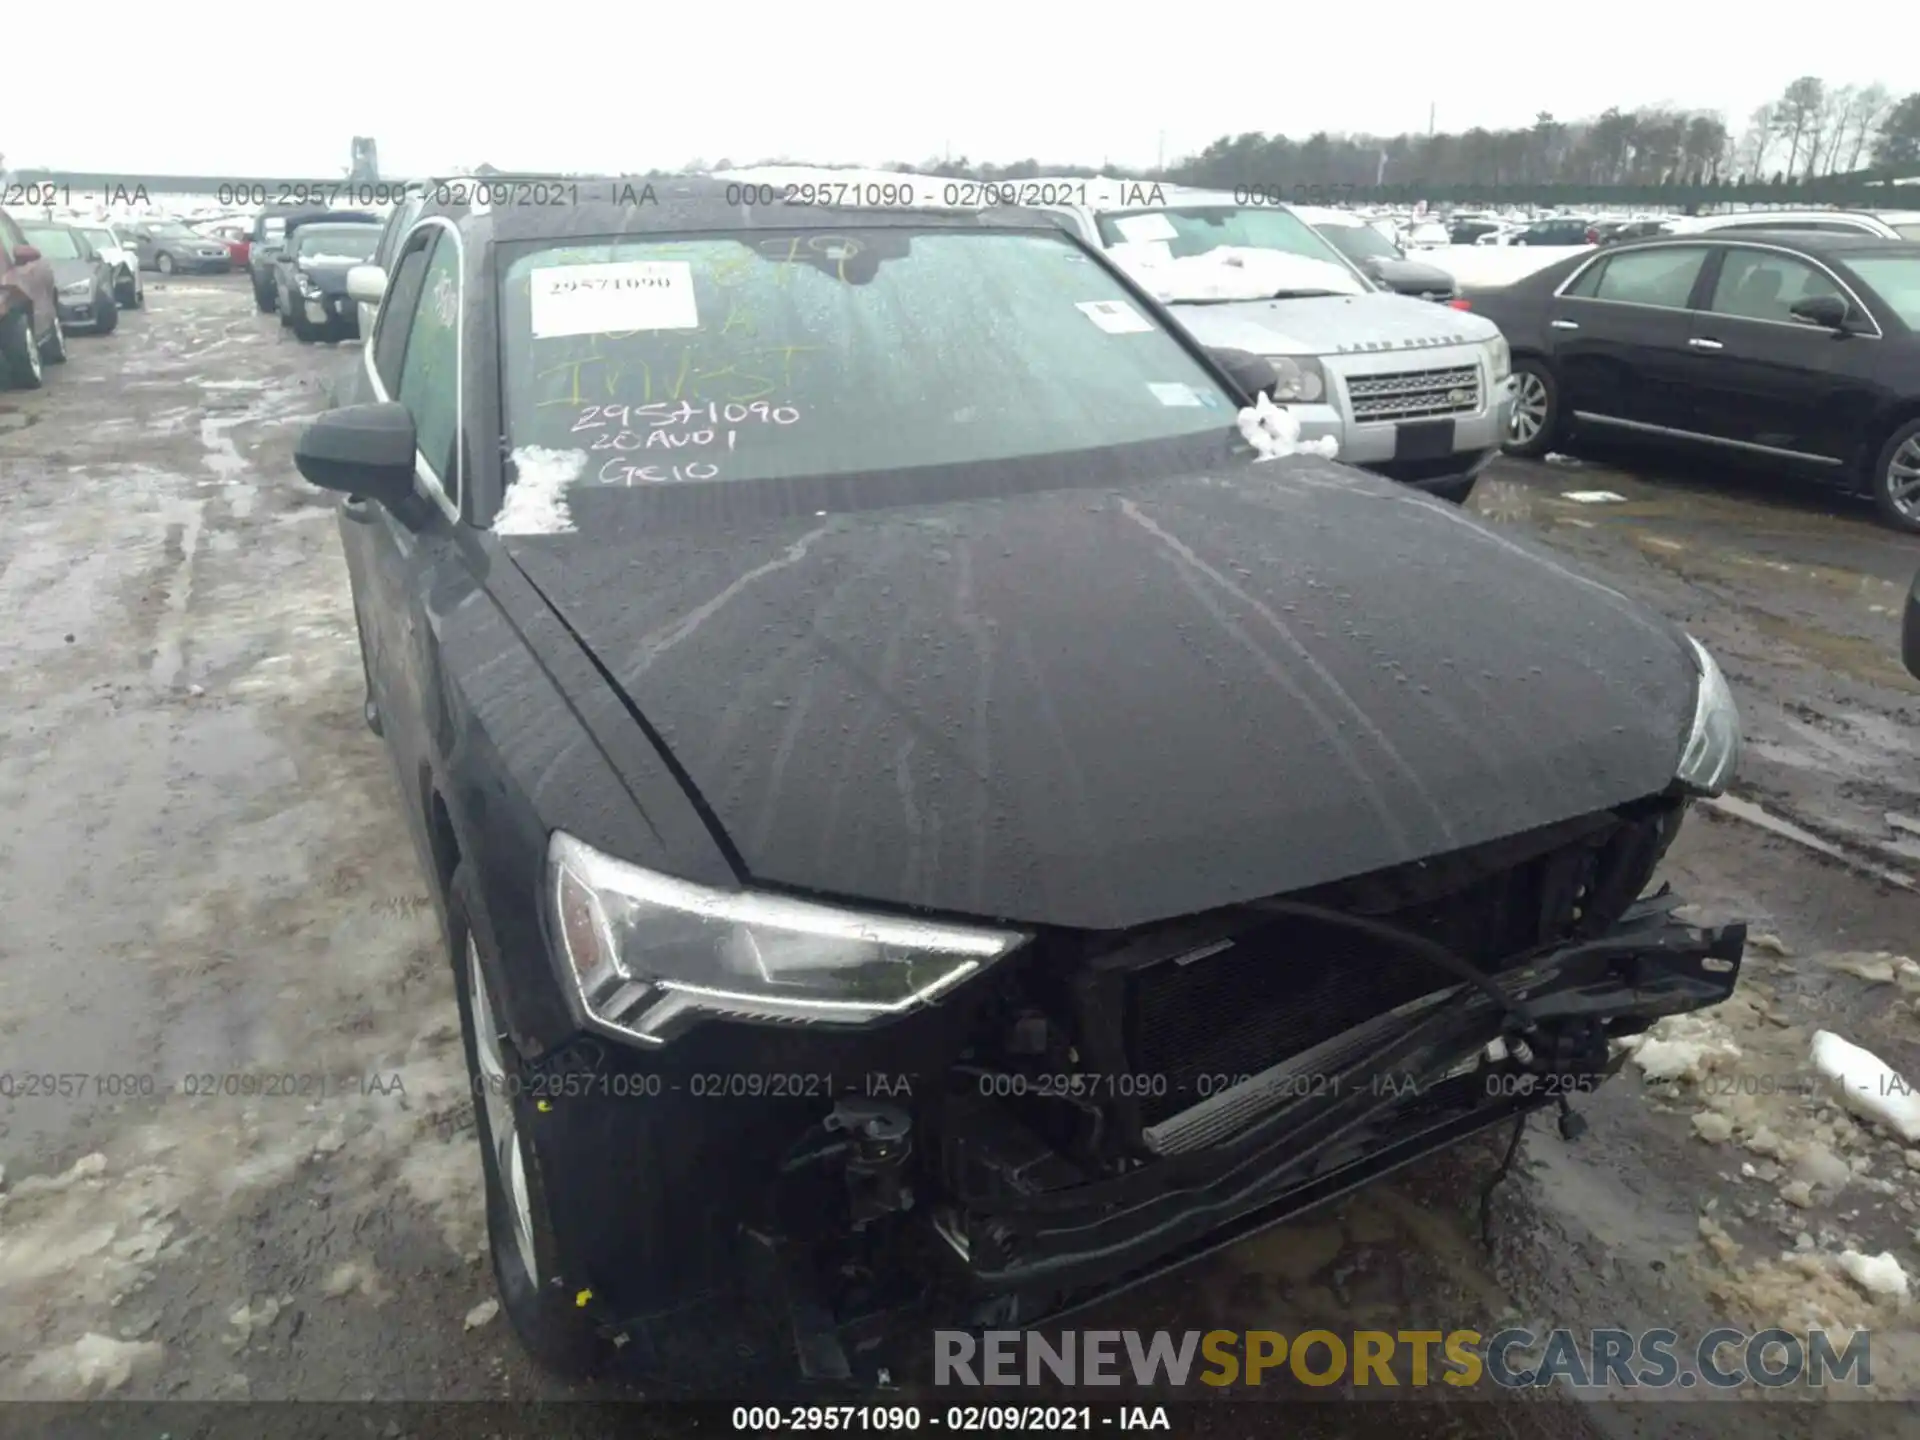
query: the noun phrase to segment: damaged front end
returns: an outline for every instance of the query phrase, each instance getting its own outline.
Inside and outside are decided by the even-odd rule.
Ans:
[[[802,1355],[816,1375],[846,1374],[846,1357],[898,1326],[901,1306],[950,1324],[1030,1324],[1145,1279],[1291,1216],[1493,1124],[1592,1088],[1621,1064],[1619,1040],[1668,1015],[1715,1005],[1732,993],[1743,954],[1745,927],[1706,928],[1678,920],[1670,893],[1638,899],[1677,828],[1685,800],[1667,795],[1476,849],[1325,888],[1120,935],[1045,934],[981,986],[950,1063],[915,1066],[903,1093],[848,1096],[784,1158],[768,1224],[752,1231],[793,1298]]]
[[[1302,892],[1121,932],[1043,931],[928,1004],[874,1026],[700,1022],[655,1049],[589,1041],[547,1058],[546,1067],[599,1073],[563,1094],[645,1094],[645,1104],[573,1103],[551,1115],[555,1172],[576,1160],[599,1178],[574,1188],[566,1228],[586,1240],[578,1270],[611,1330],[674,1329],[687,1309],[742,1303],[723,1277],[748,1275],[747,1306],[773,1310],[811,1377],[870,1376],[892,1338],[936,1325],[1027,1325],[1064,1313],[1283,1220],[1485,1128],[1590,1089],[1620,1065],[1619,1041],[1662,1017],[1719,1004],[1736,985],[1746,931],[1684,923],[1670,894],[1643,895],[1687,807],[1677,791],[1481,846]],[[645,1074],[647,1085],[610,1083],[609,1068]],[[635,1013],[663,1014],[650,992]]]

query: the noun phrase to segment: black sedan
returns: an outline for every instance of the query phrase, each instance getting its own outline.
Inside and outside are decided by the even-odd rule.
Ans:
[[[282,321],[301,342],[336,341],[359,335],[358,306],[347,294],[346,276],[355,266],[371,262],[383,228],[373,223],[328,224],[317,223],[299,227],[286,236],[283,249],[273,259],[277,307]]]
[[[1038,211],[747,210],[717,181],[587,182],[564,209],[428,207],[403,245],[351,391],[298,439],[300,473],[336,492],[368,694],[443,921],[475,1092],[495,1276],[516,1333],[548,1365],[590,1370],[618,1339],[643,1360],[736,1353],[714,1340],[767,1319],[807,1375],[843,1377],[931,1319],[1023,1325],[1272,1224],[1405,1162],[1595,1084],[1618,1064],[1609,1041],[1731,993],[1745,929],[1687,924],[1647,882],[1694,798],[1725,786],[1740,749],[1737,709],[1709,653],[1666,620],[1444,504],[1287,447],[1223,359],[1100,255]]]
[[[1541,454],[1583,434],[1670,442],[1775,463],[1868,495],[1889,525],[1920,533],[1920,245],[1874,238],[1791,232],[1742,232],[1624,243],[1557,263],[1502,289],[1474,297],[1471,308],[1498,323],[1512,348],[1517,398],[1507,450],[1526,457]]]
[[[78,229],[65,225],[27,222],[20,227],[28,240],[53,266],[56,288],[56,305],[61,323],[66,330],[86,330],[101,334],[112,332],[118,325],[114,270]]]

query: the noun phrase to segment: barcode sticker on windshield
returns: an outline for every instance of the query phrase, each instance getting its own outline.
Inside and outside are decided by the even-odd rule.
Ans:
[[[1179,238],[1179,232],[1165,214],[1157,212],[1120,217],[1114,220],[1115,227],[1127,241],[1135,243],[1147,243],[1157,241],[1171,241]]]
[[[1084,313],[1100,328],[1109,333],[1132,333],[1152,331],[1153,325],[1125,301],[1097,301],[1093,302],[1079,302],[1076,307]]]
[[[536,339],[653,330],[698,328],[699,323],[690,261],[636,261],[581,265],[549,266],[532,271],[530,292],[532,332]]]

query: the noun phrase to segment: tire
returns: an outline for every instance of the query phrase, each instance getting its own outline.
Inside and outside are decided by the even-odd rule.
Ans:
[[[1899,424],[1878,452],[1871,478],[1871,493],[1881,519],[1892,527],[1910,533],[1920,533],[1920,416]]]
[[[138,309],[140,302],[140,294],[137,276],[123,271],[116,275],[114,290],[114,298],[119,308],[126,309]]]
[[[0,377],[15,389],[39,389],[44,382],[43,359],[32,335],[30,318],[25,311],[9,314],[0,324]]]
[[[96,305],[96,318],[94,329],[96,334],[104,335],[111,333],[117,328],[119,309],[112,295],[102,295]]]
[[[287,322],[297,342],[309,345],[315,343],[321,335],[302,318],[294,317]]]
[[[64,364],[68,358],[67,340],[63,325],[56,311],[54,316],[52,333],[48,340],[40,347],[41,356],[47,364]]]
[[[466,1063],[473,1088],[476,1137],[481,1148],[489,1247],[500,1303],[520,1342],[534,1360],[551,1373],[571,1379],[588,1378],[604,1367],[615,1350],[575,1301],[576,1284],[560,1276],[559,1247],[552,1228],[539,1154],[537,1117],[512,1040],[500,1032],[490,972],[470,923],[469,870],[459,864],[448,889],[447,924]],[[495,1138],[496,1117],[510,1119],[514,1133],[525,1228],[518,1221]],[[552,1110],[538,1124],[556,1123],[560,1115]],[[494,1033],[484,1055],[482,1029]]]
[[[175,263],[172,256],[168,252],[162,251],[156,256],[155,269],[164,276],[172,276],[175,272]]]
[[[1511,422],[1501,448],[1508,455],[1525,458],[1538,458],[1549,452],[1561,438],[1563,427],[1556,379],[1545,361],[1530,356],[1514,360],[1513,371],[1516,391]]]
[[[277,307],[277,298],[271,286],[263,287],[256,281],[253,286],[257,309],[262,313],[273,313]]]

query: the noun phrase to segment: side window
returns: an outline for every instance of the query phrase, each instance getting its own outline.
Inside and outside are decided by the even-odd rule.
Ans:
[[[1603,260],[1587,265],[1565,288],[1561,293],[1567,298],[1593,298],[1603,273],[1609,264],[1609,260]]]
[[[24,237],[10,217],[0,214],[0,257],[12,264],[12,252],[24,242]]]
[[[1802,260],[1779,252],[1738,248],[1727,252],[1708,307],[1716,314],[1792,324],[1791,306],[1799,300],[1816,296],[1842,296],[1840,289],[1828,276]]]
[[[373,349],[374,366],[388,397],[396,397],[399,391],[402,363],[409,331],[422,287],[435,236],[431,231],[407,252],[391,279],[380,309]]]
[[[444,231],[437,239],[427,263],[404,354],[397,397],[412,412],[418,436],[418,449],[437,473],[450,500],[459,505],[458,483],[454,471],[455,445],[459,423],[457,381],[461,295],[460,248]]]
[[[1684,308],[1709,251],[1702,247],[1673,247],[1618,254],[1610,257],[1591,298],[1665,308]]]

